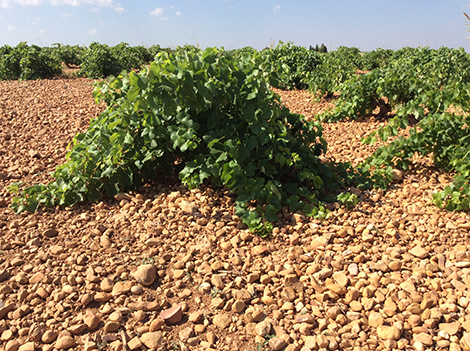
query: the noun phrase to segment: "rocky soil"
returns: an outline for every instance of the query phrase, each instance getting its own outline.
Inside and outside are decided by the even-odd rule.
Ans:
[[[6,187],[15,181],[30,184],[47,181],[55,166],[64,161],[67,145],[77,132],[85,131],[89,121],[104,109],[93,102],[91,81],[86,79],[59,79],[28,82],[0,82],[0,348],[6,350],[222,350],[470,350],[470,258],[468,245],[470,222],[468,213],[447,213],[430,204],[431,195],[449,183],[450,178],[434,169],[428,160],[418,158],[409,172],[397,174],[397,180],[387,192],[356,192],[362,201],[352,211],[332,206],[332,216],[325,221],[307,219],[300,214],[286,213],[269,240],[263,240],[247,231],[234,215],[233,199],[228,193],[206,189],[191,191],[177,184],[159,184],[95,204],[15,215],[8,207],[12,197]],[[357,163],[369,155],[375,147],[361,145],[360,139],[385,122],[372,119],[326,125],[324,134],[328,142],[330,159]],[[328,102],[315,104],[307,92],[281,92],[285,104],[294,111],[310,117],[328,106]]]

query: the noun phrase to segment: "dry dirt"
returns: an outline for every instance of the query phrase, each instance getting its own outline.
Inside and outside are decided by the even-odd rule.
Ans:
[[[58,209],[15,215],[8,207],[12,197],[6,189],[9,184],[20,181],[28,185],[49,180],[49,173],[64,160],[67,145],[75,134],[86,130],[89,121],[105,108],[95,104],[91,95],[93,81],[86,79],[58,79],[21,82],[0,82],[0,348],[10,351],[70,349],[79,350],[350,350],[470,350],[470,258],[468,245],[470,223],[468,213],[447,213],[430,204],[431,194],[447,185],[451,178],[435,170],[428,161],[417,158],[411,170],[407,172],[385,192],[357,192],[361,201],[355,209],[333,208],[330,219],[322,221],[307,219],[298,214],[287,214],[275,229],[270,240],[263,240],[244,230],[233,214],[233,199],[226,193],[209,189],[190,191],[179,185],[146,186],[137,192],[95,204],[84,204],[71,209]],[[343,122],[324,126],[329,159],[357,163],[369,155],[375,147],[361,145],[360,139],[385,122],[368,119],[354,122]],[[329,102],[315,103],[307,92],[280,92],[285,104],[294,111],[310,117],[328,106]]]

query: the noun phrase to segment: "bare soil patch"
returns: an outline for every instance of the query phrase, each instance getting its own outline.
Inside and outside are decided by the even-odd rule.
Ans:
[[[157,184],[141,188],[137,192],[97,203],[16,215],[8,208],[11,198],[6,186],[19,181],[29,185],[48,181],[54,168],[65,160],[66,147],[76,133],[85,131],[91,118],[96,117],[105,107],[94,103],[92,96],[92,80],[78,78],[20,82],[0,82],[0,346],[7,350],[99,349],[104,350],[329,350],[434,349],[451,350],[470,349],[469,320],[470,255],[468,250],[470,221],[469,213],[450,213],[440,210],[430,203],[432,192],[443,189],[451,179],[439,172],[426,160],[417,158],[412,168],[387,191],[356,192],[362,202],[354,209],[333,208],[330,219],[322,221],[305,218],[301,215],[286,213],[268,241],[250,234],[234,215],[233,198],[227,193],[210,189],[190,191],[179,185]],[[373,152],[377,146],[364,146],[359,140],[385,121],[365,120],[323,125],[330,159],[357,164]],[[329,106],[329,102],[313,103],[309,92],[277,92],[292,111],[311,118]]]

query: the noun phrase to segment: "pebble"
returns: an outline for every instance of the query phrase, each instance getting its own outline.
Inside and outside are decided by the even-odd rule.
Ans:
[[[377,334],[380,339],[385,340],[399,340],[401,333],[399,329],[395,326],[391,326],[379,325],[377,328]]]
[[[143,265],[139,266],[135,272],[133,273],[133,277],[135,278],[137,282],[145,286],[151,285],[155,280],[156,278],[156,273],[155,266],[150,264],[146,264],[148,265]]]
[[[182,307],[179,305],[175,305],[170,308],[162,311],[160,314],[160,318],[168,325],[176,324],[177,323],[182,319],[183,313]]]
[[[224,313],[220,313],[216,315],[215,315],[213,319],[213,324],[217,327],[221,329],[225,329],[226,328],[231,324],[231,320],[230,316]]]
[[[67,349],[72,347],[75,346],[76,342],[74,338],[70,336],[64,336],[59,338],[58,338],[55,344],[55,348],[59,349],[59,350],[63,349]]]
[[[17,216],[7,209],[8,195],[0,194],[1,239],[0,300],[0,349],[53,351],[73,342],[69,349],[99,349],[105,342],[109,350],[160,348],[171,339],[181,350],[252,349],[262,344],[268,349],[285,351],[386,349],[391,350],[426,349],[470,350],[470,323],[467,319],[470,283],[470,252],[465,234],[470,227],[469,213],[444,212],[426,202],[432,193],[450,181],[447,176],[433,172],[410,170],[389,190],[351,191],[364,199],[352,210],[331,208],[332,216],[323,220],[309,218],[300,213],[282,212],[283,221],[275,225],[268,241],[250,232],[233,212],[233,197],[227,191],[205,187],[189,190],[180,185],[158,184],[94,204],[86,208],[61,209]],[[36,153],[34,137],[24,144],[10,129],[0,136],[0,148],[8,154],[1,175],[17,174],[19,178],[32,176],[28,170],[38,166],[37,173],[53,171],[46,159],[48,145],[37,147],[42,159],[29,157],[25,164],[21,157]],[[354,142],[367,134],[370,127],[348,121],[343,125],[325,125],[325,137],[337,139],[328,146],[339,159],[359,160],[364,149]],[[27,116],[57,116],[46,124],[29,122],[15,132],[20,135],[34,125],[41,125],[41,130],[53,127],[55,133],[75,129],[71,123],[59,126],[62,117],[45,105]],[[72,112],[67,115],[83,127],[98,112],[88,103],[80,114]],[[15,145],[28,146],[12,158],[9,148]],[[8,132],[13,143],[5,148],[4,137]],[[2,94],[8,98],[30,93],[24,89],[18,94]],[[42,102],[14,106],[34,108]],[[42,85],[57,84],[52,80],[42,80]],[[66,81],[68,97],[73,81]],[[163,318],[175,305],[178,311]],[[75,100],[71,97],[71,107],[85,99]],[[29,80],[28,90],[38,83]],[[47,100],[50,104],[55,99],[51,93]],[[76,120],[82,113],[86,120]],[[67,109],[61,104],[61,114]],[[45,141],[51,135],[41,135]]]

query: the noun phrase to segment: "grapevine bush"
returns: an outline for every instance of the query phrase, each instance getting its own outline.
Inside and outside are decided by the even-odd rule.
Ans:
[[[394,53],[392,59],[383,67],[379,67],[366,74],[353,77],[341,84],[341,92],[335,108],[318,118],[328,121],[338,121],[346,118],[353,119],[372,113],[377,106],[387,105],[392,118],[386,126],[370,134],[364,142],[371,143],[378,139],[387,140],[389,136],[396,136],[401,129],[410,127],[409,137],[398,137],[388,145],[381,147],[358,168],[363,172],[370,172],[379,183],[385,186],[391,178],[390,172],[392,167],[407,170],[414,155],[431,156],[436,166],[454,174],[454,182],[442,191],[434,194],[433,199],[436,204],[449,210],[461,210],[470,208],[470,135],[468,125],[468,112],[470,108],[470,59],[463,49],[451,49],[443,47],[437,50],[426,48],[413,49],[405,48]]]
[[[110,197],[121,191],[132,189],[161,175],[178,175],[182,182],[193,189],[208,181],[215,186],[225,186],[236,195],[236,212],[251,229],[261,231],[269,228],[269,223],[278,220],[277,214],[285,205],[293,211],[302,210],[308,215],[323,216],[325,211],[320,201],[339,187],[337,169],[320,161],[319,156],[326,151],[326,144],[322,136],[322,126],[317,122],[309,122],[281,105],[278,96],[272,92],[265,73],[259,68],[263,61],[259,54],[239,55],[236,60],[216,49],[209,48],[204,51],[192,52],[181,50],[170,54],[161,52],[153,62],[139,73],[133,72],[97,84],[94,93],[95,99],[106,101],[108,108],[97,118],[92,120],[86,133],[79,134],[74,138],[65,163],[57,167],[50,184],[40,184],[24,189],[13,201],[12,207],[18,212],[26,210],[34,211],[40,206],[70,205],[83,200],[97,201],[103,195]]]
[[[291,43],[286,43],[280,42],[274,49],[264,49],[262,53],[265,63],[264,68],[268,73],[276,78],[277,83],[274,87],[288,90],[297,89],[306,89],[308,86],[306,79],[311,72],[316,70],[317,66],[321,63],[321,54],[315,51],[300,46],[296,46]]]
[[[55,55],[59,61],[64,63],[67,67],[76,66],[80,66],[82,63],[82,58],[86,50],[86,48],[82,46],[74,45],[63,45],[56,43],[52,50],[52,55]]]
[[[52,56],[47,49],[34,45],[30,46],[25,43],[27,42],[23,42],[14,47],[6,45],[0,48],[0,80],[14,80],[18,79],[23,80],[30,80],[51,77],[62,72],[60,61]]]

